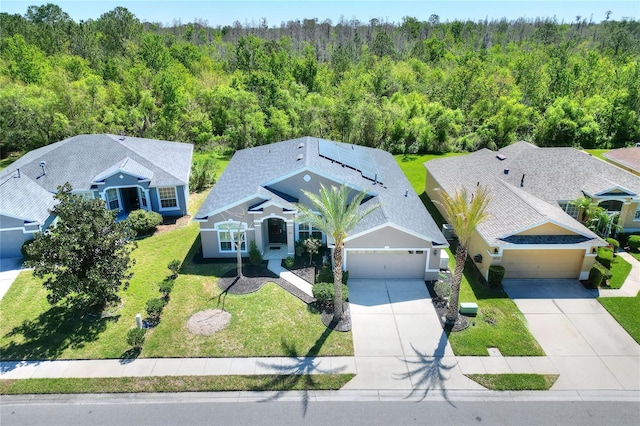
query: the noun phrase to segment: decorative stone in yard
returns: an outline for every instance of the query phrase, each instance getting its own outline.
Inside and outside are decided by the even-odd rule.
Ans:
[[[218,309],[210,309],[208,310],[200,311],[190,317],[187,324],[189,331],[194,334],[205,335],[211,335],[225,328],[229,323],[231,318],[231,314],[225,311]]]

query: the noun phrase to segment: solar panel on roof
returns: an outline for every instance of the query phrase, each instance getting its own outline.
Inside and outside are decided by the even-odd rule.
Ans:
[[[368,151],[360,147],[352,145],[334,143],[323,139],[319,139],[319,155],[353,169],[360,171],[363,177],[378,182],[382,182],[381,177],[373,160]]]

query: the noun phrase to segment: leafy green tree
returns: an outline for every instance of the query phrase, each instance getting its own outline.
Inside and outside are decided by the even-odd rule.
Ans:
[[[458,244],[455,256],[456,264],[449,303],[446,315],[446,321],[452,325],[458,320],[458,302],[463,272],[468,253],[469,244],[476,227],[489,217],[485,211],[490,199],[489,189],[483,186],[478,186],[474,193],[469,194],[466,188],[456,189],[452,195],[444,191],[439,191],[441,198],[438,204],[443,207],[447,221],[450,223],[458,240]]]
[[[6,60],[6,71],[9,76],[19,79],[27,84],[37,84],[42,82],[48,67],[48,63],[45,56],[42,51],[35,46],[26,42],[23,36],[19,34],[9,38],[2,39],[0,45],[1,56]]]
[[[51,212],[57,216],[57,224],[44,233],[36,234],[34,241],[28,250],[39,254],[38,259],[25,262],[34,269],[33,273],[36,277],[45,279],[43,285],[48,292],[47,299],[52,305],[62,301],[87,309],[103,309],[106,305],[120,300],[118,293],[121,289],[126,288],[132,275],[129,268],[135,263],[130,254],[135,246],[128,233],[126,225],[115,220],[115,212],[107,209],[102,199],[87,199],[71,194],[72,187],[67,183],[59,188],[54,198],[58,202]]]
[[[350,231],[366,216],[375,210],[379,205],[365,207],[361,210],[361,203],[368,193],[364,192],[355,193],[344,183],[340,188],[333,186],[329,188],[322,185],[318,194],[313,193],[303,190],[303,192],[313,207],[298,205],[299,215],[299,220],[309,224],[314,228],[321,230],[332,237],[334,242],[333,260],[334,276],[333,322],[337,323],[345,319],[342,298],[342,270],[344,241]],[[321,213],[316,215],[315,211]]]

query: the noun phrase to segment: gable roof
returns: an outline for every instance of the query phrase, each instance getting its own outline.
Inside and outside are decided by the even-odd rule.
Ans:
[[[598,236],[567,214],[559,207],[558,202],[576,199],[583,194],[582,190],[583,184],[602,178],[601,187],[611,188],[611,178],[631,187],[640,187],[640,182],[635,182],[632,175],[580,151],[570,148],[539,148],[525,142],[519,142],[496,152],[484,148],[469,155],[437,159],[426,162],[425,166],[443,190],[451,193],[461,185],[472,191],[479,183],[487,186],[491,192],[491,200],[487,208],[490,218],[478,226],[478,231],[489,244],[495,245],[514,241],[514,236],[524,230],[549,223],[560,226],[582,237],[581,242],[601,241]],[[607,169],[617,169],[624,174],[614,173]]]
[[[271,190],[269,186],[288,177],[306,171],[324,176],[334,181],[338,185],[343,182],[357,190],[368,190],[373,196],[364,203],[377,203],[382,206],[363,219],[350,234],[354,235],[386,223],[395,223],[436,244],[447,244],[446,240],[411,186],[391,154],[381,150],[360,146],[356,147],[359,152],[366,153],[367,167],[374,167],[385,180],[381,183],[369,178],[368,174],[330,158],[320,155],[320,144],[336,144],[340,150],[351,150],[354,145],[322,140],[310,136],[237,151],[222,175],[212,189],[195,218],[203,220],[212,215],[228,209],[243,200],[248,201],[261,198],[265,200],[277,199],[281,205],[286,205],[298,198],[300,194],[282,194]]]
[[[101,134],[79,135],[29,152],[12,164],[9,168],[2,172],[2,176],[19,168],[22,174],[27,176],[47,191],[55,192],[58,186],[69,182],[75,190],[89,190],[94,181],[103,179],[120,169],[138,176],[150,178],[150,187],[184,185],[188,184],[193,148],[192,144],[163,141],[149,139]],[[45,161],[46,175],[42,171],[40,161]]]
[[[52,209],[55,205],[54,194],[47,191],[40,186],[27,176],[16,172],[8,175],[4,175],[0,181],[0,214],[29,222],[43,223],[50,214],[48,209]]]
[[[623,166],[633,170],[640,175],[640,147],[632,147],[628,148],[624,148],[609,150],[611,151],[601,154],[610,161],[616,164],[619,164]]]

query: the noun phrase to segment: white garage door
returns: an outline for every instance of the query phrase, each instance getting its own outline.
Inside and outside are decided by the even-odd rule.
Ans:
[[[426,251],[417,250],[413,251],[404,250],[390,251],[380,250],[382,251],[347,251],[347,268],[350,278],[371,278],[424,279],[427,255]]]
[[[585,254],[585,250],[504,250],[502,260],[502,264],[505,268],[505,278],[579,278],[580,273]]]

